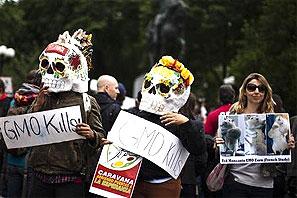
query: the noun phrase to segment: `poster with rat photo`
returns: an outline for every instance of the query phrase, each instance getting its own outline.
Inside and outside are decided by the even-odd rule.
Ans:
[[[230,115],[223,113],[219,115],[218,132],[219,137],[223,138],[224,144],[220,144],[220,163],[225,164],[261,163],[287,163],[291,162],[291,154],[287,147],[287,141],[290,134],[290,128],[289,115],[285,113],[250,114]]]

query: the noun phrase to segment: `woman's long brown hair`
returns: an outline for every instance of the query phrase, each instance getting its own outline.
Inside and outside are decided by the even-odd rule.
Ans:
[[[238,102],[235,103],[231,106],[230,111],[230,112],[237,113],[243,113],[245,108],[247,107],[247,96],[245,95],[246,91],[246,87],[249,82],[254,79],[256,79],[260,81],[266,88],[265,94],[264,98],[259,107],[257,110],[257,113],[269,113],[274,112],[273,106],[272,91],[272,90],[268,82],[264,76],[258,73],[252,73],[244,79],[243,83],[240,88],[239,93]]]

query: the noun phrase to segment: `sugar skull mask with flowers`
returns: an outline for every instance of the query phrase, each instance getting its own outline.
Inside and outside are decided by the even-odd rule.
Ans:
[[[194,78],[190,71],[181,63],[170,56],[163,56],[158,63],[153,66],[150,72],[146,74],[142,87],[142,97],[139,108],[142,110],[156,114],[161,115],[168,112],[177,112],[186,102],[189,96],[190,92],[190,86],[193,82]]]
[[[91,66],[92,45],[91,40],[92,34],[87,35],[82,29],[78,29],[71,37],[67,31],[60,35],[57,41],[49,44],[39,57],[39,70],[42,75],[42,81],[44,84],[44,86],[48,86],[50,92],[62,92],[71,90],[75,92],[83,93],[88,91],[88,70]]]

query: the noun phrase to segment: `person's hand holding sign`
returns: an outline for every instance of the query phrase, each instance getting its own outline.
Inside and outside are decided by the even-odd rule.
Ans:
[[[82,136],[86,137],[88,139],[93,140],[95,139],[95,135],[93,131],[91,129],[89,125],[85,123],[78,123],[76,126],[76,133],[77,133]]]
[[[288,148],[290,149],[294,149],[295,147],[295,140],[293,134],[290,134],[289,138],[288,139]]]
[[[220,144],[224,144],[225,142],[223,138],[218,136],[219,135],[217,135],[213,138],[214,142],[213,148],[216,149],[217,149],[217,148]]]
[[[88,124],[84,123],[78,123],[76,126],[76,132],[80,135],[86,137],[88,139],[93,140],[95,139],[95,135],[94,133]],[[100,143],[101,146],[104,145],[113,143],[111,142],[105,138],[101,138]]]
[[[170,112],[165,114],[160,117],[161,121],[161,123],[165,124],[165,126],[172,124],[180,125],[190,120],[185,116],[181,114],[177,113]]]
[[[43,82],[40,87],[41,87],[39,91],[37,98],[36,96],[36,101],[34,102],[33,109],[34,112],[39,111],[46,101],[46,97],[49,95],[48,89],[49,87],[47,86],[43,87],[43,83],[44,84]]]

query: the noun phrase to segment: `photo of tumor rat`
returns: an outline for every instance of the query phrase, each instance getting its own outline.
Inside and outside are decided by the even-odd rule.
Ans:
[[[266,155],[267,153],[267,149],[266,140],[265,129],[266,117],[265,115],[257,114],[259,115],[253,114],[255,115],[248,115],[244,117],[245,121],[245,126],[244,147],[245,155]]]
[[[282,154],[287,148],[287,138],[289,134],[290,130],[289,120],[287,115],[280,114],[278,115],[271,115],[267,117],[269,118],[267,119],[272,120],[270,125],[267,125],[267,133],[270,141],[269,142],[269,148],[272,148],[269,150],[272,150],[273,154]]]
[[[226,116],[222,122],[221,123],[219,127],[221,134],[222,138],[224,139],[225,143],[222,150],[221,149],[221,154],[228,156],[234,156],[238,148],[239,143],[239,139],[241,135],[241,131],[236,125],[236,121],[234,116]]]

